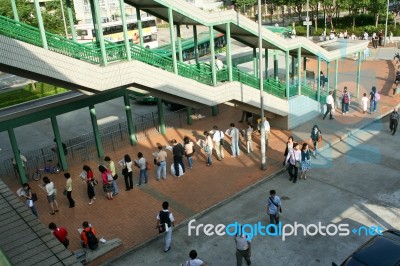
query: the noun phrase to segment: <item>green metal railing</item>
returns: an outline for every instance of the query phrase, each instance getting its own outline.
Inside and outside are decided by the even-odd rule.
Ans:
[[[100,64],[102,60],[101,49],[97,43],[81,44],[52,33],[45,32],[49,50],[74,58],[94,64]],[[0,15],[0,34],[37,46],[41,47],[43,46],[39,29]],[[170,72],[174,72],[174,68],[172,58],[158,53],[146,48],[130,43],[131,54],[133,59],[143,62]],[[177,62],[178,75],[195,80],[207,85],[212,85],[212,74],[210,64],[202,63],[192,65],[181,62]],[[127,56],[124,44],[117,44],[105,40],[106,47],[106,56],[107,62],[126,60]],[[233,66],[232,73],[233,81],[237,81],[259,90],[259,79],[253,75],[242,71]],[[264,82],[264,91],[280,98],[286,98],[286,84],[274,79],[266,79]],[[228,69],[225,68],[216,72],[217,81],[223,82],[229,80],[228,75]],[[316,92],[302,84],[302,94],[311,98],[317,100]],[[297,95],[297,86],[292,84],[289,88],[289,96]],[[321,102],[327,96],[321,95]]]

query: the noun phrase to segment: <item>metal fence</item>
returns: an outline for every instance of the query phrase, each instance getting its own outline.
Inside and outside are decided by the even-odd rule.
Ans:
[[[81,163],[92,159],[97,158],[97,152],[94,134],[93,132],[89,132],[68,140],[62,140],[67,146],[68,152],[66,156],[68,164],[72,164]],[[100,128],[100,135],[103,148],[105,152],[114,151],[129,144],[129,135],[127,121],[122,121],[117,123]],[[53,166],[58,163],[58,159],[57,154],[54,150],[54,146],[48,146],[39,149],[27,152],[24,155],[28,161],[25,165],[25,169],[29,180],[32,174],[38,169],[43,168],[48,165]],[[159,118],[156,112],[146,114],[133,117],[133,121],[137,141],[150,135],[159,134]],[[169,113],[165,115],[165,121],[166,127],[183,127],[186,123],[186,109]],[[20,175],[12,163],[13,158],[9,158],[4,160],[0,166],[0,177],[5,178],[16,178]],[[203,113],[208,111],[205,109]]]

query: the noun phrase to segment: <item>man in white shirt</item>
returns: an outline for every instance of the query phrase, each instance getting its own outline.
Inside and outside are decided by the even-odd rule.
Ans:
[[[219,127],[215,126],[213,128],[214,135],[213,133],[214,148],[215,149],[217,154],[218,160],[220,160],[224,159],[224,150],[223,146],[224,138],[224,134],[222,131],[218,130],[218,128]]]
[[[172,227],[174,227],[174,218],[171,212],[168,209],[169,205],[170,204],[166,201],[162,203],[162,206],[163,210],[159,212],[156,218],[157,218],[157,222],[156,229],[159,229],[159,232],[164,234],[164,252],[166,252],[170,251],[171,247],[172,235]]]
[[[226,132],[227,135],[231,137],[231,143],[232,157],[236,157],[240,155],[240,149],[239,145],[240,139],[240,133],[238,128],[236,128],[234,123],[231,123],[230,126],[230,130],[229,128]]]
[[[222,61],[221,60],[216,57],[218,56],[215,56],[215,59],[216,69],[219,70],[223,69],[224,66]]]
[[[181,264],[181,266],[206,266],[206,265],[202,260],[197,258],[197,254],[196,250],[191,250],[189,254],[190,259],[184,264]]]
[[[251,254],[251,242],[246,236],[241,233],[243,232],[238,232],[238,233],[235,238],[236,248],[236,253],[237,265],[240,266],[242,265],[243,257],[248,265],[251,265],[251,258],[250,260]]]
[[[267,118],[268,117],[264,116],[264,120],[265,136],[265,141],[266,151],[268,150],[269,144],[270,125],[268,121],[267,122]],[[262,118],[258,119],[258,129],[261,134],[261,126],[260,128],[261,123],[261,119]]]
[[[328,113],[330,114],[330,118],[328,119],[332,120],[333,119],[332,112],[332,108],[334,111],[334,100],[332,95],[332,91],[330,91],[328,96],[326,97],[326,101],[327,109],[323,117],[324,120]]]

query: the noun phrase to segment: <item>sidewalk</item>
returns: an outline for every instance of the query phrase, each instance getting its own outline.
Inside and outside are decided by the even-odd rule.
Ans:
[[[80,249],[78,230],[83,221],[88,221],[95,227],[99,237],[104,236],[105,239],[120,238],[123,242],[122,246],[91,264],[96,265],[118,256],[157,236],[158,232],[154,229],[156,222],[155,218],[163,201],[169,201],[177,225],[203,211],[235,195],[235,194],[282,169],[283,152],[287,138],[292,134],[297,142],[308,141],[311,128],[314,124],[318,124],[323,134],[325,147],[339,141],[344,137],[380,118],[391,111],[393,107],[400,104],[400,95],[391,95],[392,75],[393,67],[390,61],[365,61],[362,66],[362,71],[370,77],[363,80],[361,92],[369,93],[371,86],[375,85],[382,94],[378,112],[371,115],[362,114],[357,110],[358,102],[352,103],[349,114],[344,116],[339,112],[335,112],[335,120],[322,120],[322,116],[291,131],[273,129],[270,138],[270,147],[267,153],[267,171],[260,171],[260,153],[258,145],[259,141],[258,136],[254,140],[256,144],[254,153],[249,155],[244,152],[245,148],[242,143],[242,154],[237,158],[231,158],[229,144],[225,144],[225,159],[219,162],[214,155],[212,167],[205,167],[205,153],[197,146],[194,158],[194,169],[187,169],[185,176],[178,178],[171,176],[169,170],[167,181],[157,182],[154,166],[149,172],[149,183],[126,193],[119,169],[119,195],[112,201],[107,200],[100,185],[97,186],[96,201],[93,205],[89,205],[86,193],[86,185],[82,183],[79,177],[83,164],[88,164],[94,170],[95,176],[99,179],[97,165],[104,161],[86,161],[78,165],[70,165],[69,171],[73,178],[73,191],[72,195],[76,202],[76,207],[69,210],[67,199],[59,192],[58,199],[60,212],[51,217],[44,192],[37,187],[40,183],[31,182],[31,186],[38,193],[39,199],[37,203],[40,220],[44,225],[53,222],[68,229],[70,237],[70,250]],[[140,150],[151,163],[151,155],[156,149],[157,144],[167,145],[174,138],[180,141],[187,135],[193,139],[201,137],[204,130],[210,130],[215,124],[225,131],[232,122],[241,128],[245,128],[245,123],[238,123],[242,112],[232,107],[220,107],[220,115],[193,121],[193,125],[182,128],[168,129],[166,136],[154,135],[141,140],[136,146],[128,146],[108,155],[117,163],[127,152],[134,160]],[[343,73],[355,72],[357,65],[351,60],[343,60],[340,66]],[[65,180],[62,174],[50,176],[59,191],[63,191]],[[19,187],[18,180],[4,180],[13,192]],[[138,170],[134,168],[134,184],[138,179]],[[168,170],[172,160],[172,154],[168,152]],[[351,83],[343,82],[339,88]],[[348,86],[353,91],[355,86]]]

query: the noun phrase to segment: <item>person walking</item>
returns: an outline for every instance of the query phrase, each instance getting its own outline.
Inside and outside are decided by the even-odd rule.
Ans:
[[[349,105],[351,101],[350,94],[347,90],[347,88],[345,85],[344,90],[344,91],[340,98],[341,99],[342,111],[343,116],[344,114],[349,112]]]
[[[304,179],[304,181],[307,177],[306,175],[308,170],[310,169],[311,162],[310,155],[311,151],[310,153],[309,147],[307,143],[303,143],[301,150],[301,161],[300,168],[301,172],[300,179]]]
[[[240,140],[240,133],[238,128],[236,128],[234,123],[230,123],[230,128],[226,131],[226,135],[228,135],[231,139],[231,145],[232,157],[236,157],[240,155],[240,148],[239,144]]]
[[[237,233],[235,237],[236,251],[236,256],[237,266],[242,266],[243,259],[245,259],[247,265],[251,265],[251,242],[247,236],[243,234],[243,230],[239,230],[241,231]]]
[[[246,128],[244,133],[245,135],[246,143],[247,153],[249,153],[253,152],[253,143],[252,139],[253,131],[254,133],[253,127],[251,123],[248,123],[247,128]]]
[[[211,166],[212,164],[212,156],[213,144],[213,140],[212,140],[210,135],[208,131],[204,131],[205,140],[201,140],[201,146],[204,147],[204,150],[207,155],[207,159],[206,164],[207,166]]]
[[[215,126],[213,128],[213,134],[214,148],[215,148],[218,160],[221,161],[223,158],[224,160],[224,146],[223,148],[224,140],[224,134],[222,131],[218,130],[218,128],[219,127]]]
[[[87,192],[89,200],[90,200],[89,205],[93,204],[95,199],[97,198],[95,198],[94,179],[94,174],[90,167],[88,165],[84,165],[83,168],[83,169],[84,172],[80,175],[82,176],[82,174],[84,175],[83,178],[84,178],[87,185]]]
[[[101,174],[103,185],[103,191],[106,193],[108,200],[113,200],[112,193],[113,189],[112,188],[112,180],[113,182],[112,172],[104,166],[99,164],[98,169]]]
[[[169,203],[165,200],[162,204],[162,208],[163,208],[158,214],[156,218],[157,219],[157,223],[156,227],[159,231],[159,233],[163,233],[164,235],[164,252],[166,252],[170,251],[171,247],[172,235],[172,227],[174,227],[174,219],[173,214],[168,210],[169,206]]]
[[[370,94],[370,115],[373,112],[375,112],[377,107],[377,100],[378,102],[377,98],[378,98],[376,94],[377,94],[376,88],[377,87],[373,86],[371,91]]]
[[[166,163],[167,153],[164,151],[162,146],[160,145],[158,145],[158,151],[155,155],[155,158],[157,166],[157,181],[160,181],[161,175],[162,173],[162,177],[165,181],[166,177]]]
[[[325,89],[326,78],[325,76],[323,72],[324,71],[320,71],[320,86],[324,91]]]
[[[267,201],[267,213],[270,219],[270,224],[273,224],[278,225],[279,223],[280,214],[282,211],[281,206],[281,202],[280,197],[276,195],[276,191],[274,190],[270,190],[270,195]]]
[[[399,115],[398,110],[399,109],[395,108],[394,109],[390,116],[390,128],[392,135],[395,135],[399,121],[400,116]]]
[[[26,205],[30,208],[34,216],[38,217],[38,213],[36,208],[35,205],[35,201],[33,195],[32,189],[30,187],[28,183],[24,183],[22,186],[22,194],[21,192],[20,196],[24,197],[26,201]]]
[[[293,183],[297,183],[298,171],[300,167],[301,158],[301,154],[300,147],[298,143],[294,143],[293,146],[293,150],[290,152],[288,154],[286,158],[286,162],[289,163],[289,170],[288,168],[290,179],[289,177],[289,181],[292,181],[293,179]]]
[[[72,198],[72,180],[71,176],[69,172],[65,172],[64,175],[64,176],[66,179],[65,192],[66,190],[67,195],[66,195],[69,202],[69,208],[71,208],[75,207],[75,202]]]
[[[181,266],[206,266],[206,265],[202,260],[197,258],[197,254],[196,250],[191,250],[189,254],[189,258],[191,259],[187,260],[184,264],[181,264]]]
[[[47,199],[49,204],[51,208],[51,213],[49,214],[53,215],[57,212],[59,212],[58,203],[56,199],[56,192],[54,184],[46,175],[44,178],[43,176],[44,186],[44,190],[46,191],[47,195]]]
[[[283,167],[284,166],[286,165],[286,158],[290,151],[291,152],[293,149],[293,145],[294,141],[293,140],[293,136],[289,136],[286,145],[284,153]]]
[[[57,227],[57,225],[53,222],[48,225],[50,226],[48,226],[54,236],[63,244],[65,248],[67,248],[69,244],[69,239],[67,238],[68,234],[67,230],[63,227]]]
[[[124,178],[126,189],[125,191],[131,191],[129,190],[133,189],[133,180],[132,165],[132,161],[129,155],[127,154],[125,154],[123,159],[118,162],[119,164],[122,168],[122,174],[124,177]]]
[[[316,159],[317,156],[318,148],[318,142],[321,142],[322,140],[322,133],[319,129],[317,125],[314,125],[312,129],[311,130],[310,140],[313,144],[314,148],[313,155]]]
[[[193,160],[192,155],[193,157],[194,151],[195,151],[193,142],[188,138],[190,137],[185,136],[183,140],[184,140],[184,153],[187,158],[188,164],[190,169],[194,168],[193,167]]]
[[[369,99],[368,98],[366,93],[364,93],[362,98],[361,100],[362,110],[364,114],[367,112]]]
[[[141,183],[147,184],[148,180],[147,171],[147,162],[145,158],[144,157],[142,152],[140,152],[137,154],[138,158],[139,159],[135,160],[135,165],[140,169],[139,178],[137,186],[141,186],[143,184]]]
[[[326,98],[326,107],[327,109],[323,117],[324,120],[328,114],[329,112],[329,119],[331,120],[333,119],[332,112],[334,110],[335,110],[334,104],[334,100],[332,95],[332,91],[329,91],[329,94]]]
[[[181,143],[177,143],[177,142],[174,138],[171,142],[173,146],[172,152],[173,154],[173,159],[175,175],[177,177],[181,176],[180,175],[179,167],[180,165],[182,169],[182,173],[185,174],[185,167],[183,161],[184,149]]]
[[[111,171],[113,178],[112,185],[113,183],[113,191],[112,196],[115,196],[119,194],[118,181],[117,182],[118,176],[118,175],[116,171],[115,164],[111,159],[109,156],[105,156],[104,160],[107,164],[108,165],[108,169]]]

